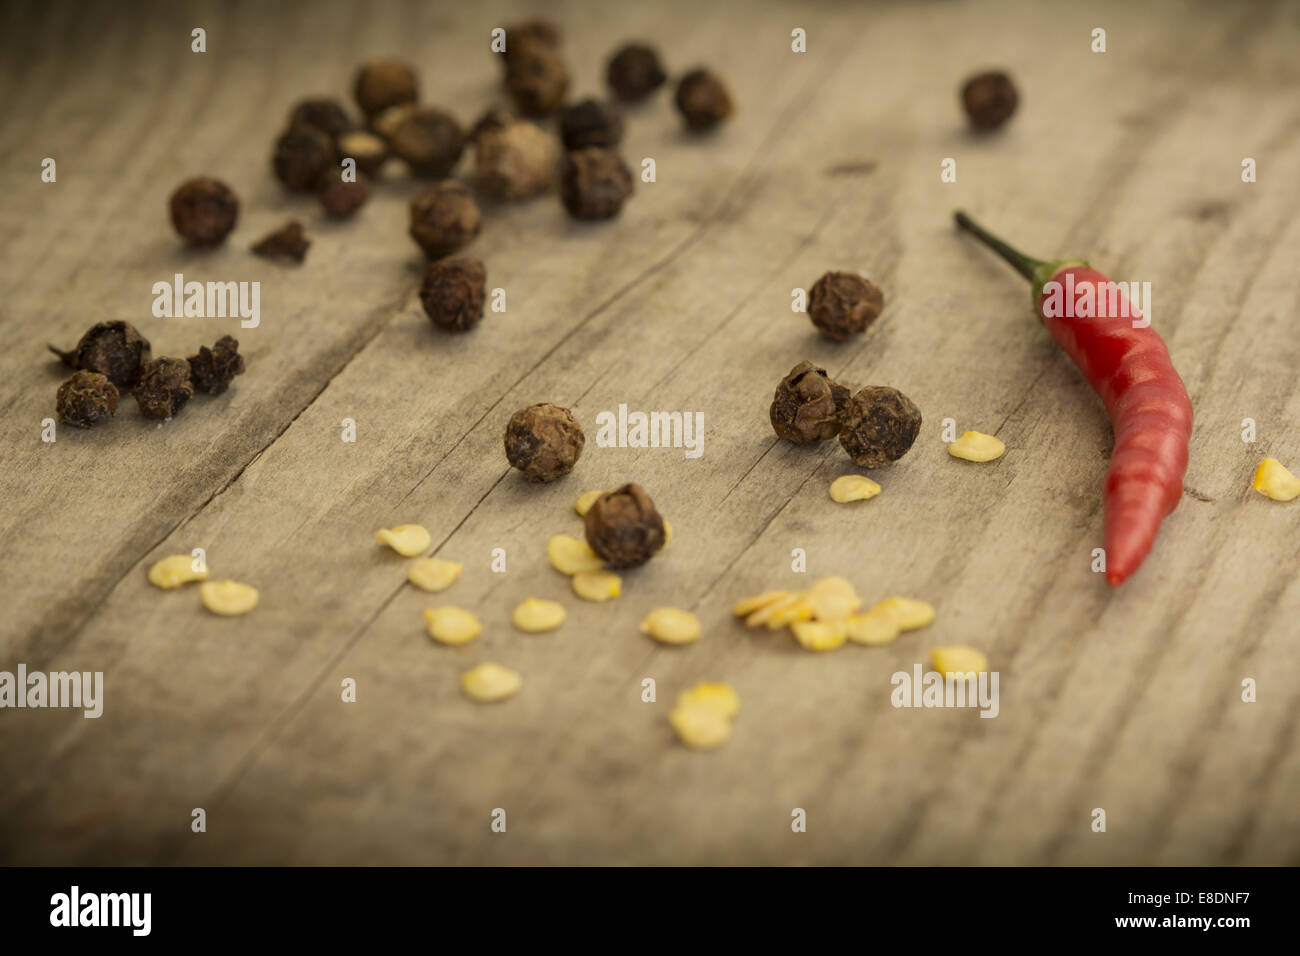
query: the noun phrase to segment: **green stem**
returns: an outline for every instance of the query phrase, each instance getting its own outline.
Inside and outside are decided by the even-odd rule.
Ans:
[[[1036,282],[1043,269],[1048,263],[1028,256],[987,231],[975,222],[963,211],[955,211],[954,217],[958,226],[971,233],[1005,260],[1023,276],[1032,282]]]

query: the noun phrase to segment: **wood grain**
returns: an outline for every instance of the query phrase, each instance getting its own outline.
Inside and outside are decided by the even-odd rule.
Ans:
[[[405,233],[406,201],[418,187],[394,169],[355,222],[328,224],[309,201],[283,196],[269,172],[270,145],[292,102],[311,93],[345,94],[356,62],[392,53],[422,66],[426,97],[470,121],[501,94],[487,32],[532,12],[524,4],[283,4],[6,4],[0,37],[5,230],[0,235],[0,533],[7,612],[0,620],[0,669],[104,671],[105,713],[95,721],[64,710],[0,710],[0,859],[7,863],[1290,863],[1300,862],[1298,510],[1249,491],[1254,465],[1269,454],[1300,468],[1299,210],[1300,10],[1296,5],[1033,3],[547,5],[564,28],[576,95],[599,94],[604,56],[629,37],[658,43],[674,73],[707,62],[732,83],[740,110],[716,136],[684,136],[665,92],[629,115],[624,155],[658,163],[614,223],[573,224],[553,197],[491,209],[474,246],[509,305],[468,336],[436,334],[417,303],[421,258]],[[959,205],[1041,255],[1083,254],[1113,277],[1153,282],[1155,316],[1197,409],[1187,493],[1141,573],[1115,593],[1088,566],[1101,537],[1099,494],[1112,438],[1101,405],[1031,316],[1021,280],[950,227]],[[223,397],[197,399],[172,423],[143,422],[129,397],[110,426],[40,442],[62,372],[45,350],[110,317],[137,323],[159,354],[184,355],[228,332],[239,338],[249,369]],[[885,493],[858,508],[832,505],[825,488],[851,465],[836,443],[798,449],[775,440],[765,416],[775,382],[804,357],[846,382],[900,387],[926,416],[916,448],[877,477]],[[783,634],[746,632],[727,613],[740,595],[842,573],[870,600],[901,592],[936,604],[936,624],[884,648],[808,655]],[[578,531],[577,494],[639,480],[675,527],[672,547],[626,579],[618,602],[584,605],[543,557],[549,534]],[[459,652],[430,643],[404,561],[372,543],[376,527],[419,521],[465,575],[444,597],[479,614],[485,635]],[[982,647],[1001,674],[1001,714],[892,708],[889,678],[949,642]],[[537,400],[569,405],[588,430],[588,448],[571,478],[534,488],[508,469],[499,443],[510,413]],[[828,344],[790,306],[791,291],[833,268],[866,270],[886,290],[885,314],[859,341]],[[163,214],[172,187],[200,171],[224,177],[244,200],[239,226],[225,247],[202,256],[180,249]],[[144,577],[154,559],[203,546],[215,574],[257,584],[263,604],[245,619],[216,619],[191,591],[157,592]],[[151,285],[178,272],[188,279],[261,281],[263,321],[153,318]],[[665,720],[676,692],[701,678],[732,682],[744,701],[731,743],[708,756],[681,748]],[[619,407],[703,412],[705,450],[597,448],[595,415]],[[974,139],[963,130],[954,95],[966,73],[1004,64],[1023,90],[1022,110],[1000,135]],[[502,706],[475,706],[458,693],[457,674],[484,659],[520,669],[525,690]],[[637,621],[661,603],[694,609],[706,634],[690,648],[661,648],[637,633]],[[252,258],[247,246],[291,215],[305,220],[315,243],[301,268]],[[1005,458],[977,467],[947,456],[938,424],[947,417],[1005,440]],[[523,636],[508,624],[512,606],[529,595],[563,600],[570,618],[554,635]],[[189,52],[192,27],[208,30],[208,53]],[[789,52],[792,28],[808,30],[808,53]],[[957,159],[958,182],[939,182],[942,158]],[[1095,26],[1108,30],[1108,53],[1089,52]],[[1244,156],[1258,160],[1259,182],[1240,182]],[[58,160],[58,182],[39,181],[44,156]],[[208,832],[190,832],[192,808],[206,808]],[[791,572],[793,548],[807,550],[808,574]],[[358,702],[340,702],[342,679],[357,680]],[[1090,831],[1094,807],[1106,808],[1108,833]],[[507,810],[507,833],[490,832],[493,808]],[[807,833],[790,832],[794,807],[808,812]],[[1240,701],[1246,677],[1259,682],[1258,703]],[[494,547],[507,552],[507,573],[489,571]],[[656,680],[658,703],[641,702],[642,679]],[[1258,423],[1257,443],[1241,442],[1242,419]],[[343,418],[357,422],[356,444],[340,441]]]

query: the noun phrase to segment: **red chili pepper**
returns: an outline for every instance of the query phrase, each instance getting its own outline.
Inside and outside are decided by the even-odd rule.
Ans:
[[[1115,443],[1103,493],[1107,580],[1114,587],[1134,573],[1150,551],[1162,519],[1174,510],[1181,497],[1193,416],[1190,400],[1160,335],[1143,323],[1121,290],[1112,297],[1113,283],[1080,259],[1065,259],[1046,262],[1030,258],[984,230],[962,212],[955,213],[956,223],[976,236],[1032,282],[1035,308],[1058,345],[1067,353],[1102,400],[1112,421]],[[1054,299],[1050,308],[1044,288],[1051,281],[1074,290],[1074,298]],[[1074,314],[1090,294],[1093,315]],[[1069,315],[1053,315],[1063,300]]]

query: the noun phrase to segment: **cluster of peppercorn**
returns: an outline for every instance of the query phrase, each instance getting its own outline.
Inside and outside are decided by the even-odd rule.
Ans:
[[[76,371],[57,391],[57,412],[60,422],[86,429],[115,416],[121,391],[129,390],[136,400],[142,416],[161,421],[176,416],[196,392],[215,395],[225,392],[233,378],[244,371],[244,359],[238,352],[238,341],[225,335],[210,348],[205,346],[187,359],[167,357],[151,358],[151,344],[129,323],[121,320],[96,324],[84,334],[74,348],[66,351],[49,346],[62,362]]]

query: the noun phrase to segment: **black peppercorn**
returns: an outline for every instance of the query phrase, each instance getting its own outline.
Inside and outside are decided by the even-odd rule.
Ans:
[[[119,395],[118,390],[108,377],[100,373],[80,369],[60,386],[57,392],[56,409],[60,421],[78,428],[88,428],[113,416],[116,412]]]
[[[313,127],[298,126],[291,128],[282,134],[276,142],[272,163],[275,174],[284,186],[291,190],[303,192],[314,190],[322,177],[334,162],[335,152],[333,144],[329,137]]]
[[[728,89],[718,77],[707,69],[694,69],[685,74],[678,83],[675,101],[688,129],[692,131],[704,131],[714,127],[734,112],[734,104]]]
[[[611,150],[597,146],[567,153],[563,162],[560,179],[561,198],[565,207],[574,218],[585,220],[607,219],[618,214],[624,201],[632,192],[633,180],[631,173],[618,154]]]
[[[505,432],[505,452],[510,464],[521,471],[526,479],[533,482],[549,482],[570,473],[581,455],[585,440],[582,428],[569,411],[550,403],[540,403],[519,410],[511,417]]]
[[[570,82],[566,65],[558,49],[538,43],[529,43],[519,47],[507,57],[506,84],[518,110],[523,116],[542,116],[553,112],[561,106]]]
[[[777,435],[798,445],[810,444],[834,437],[839,433],[840,416],[850,397],[849,389],[832,381],[825,370],[808,361],[802,361],[778,384],[770,409],[770,420]]]
[[[591,146],[616,147],[622,138],[624,129],[622,116],[617,106],[611,103],[589,98],[564,108],[559,121],[562,140],[567,150],[575,150]]]
[[[351,130],[340,135],[336,142],[336,160],[340,162],[345,159],[350,158],[354,160],[358,171],[371,175],[377,173],[389,156],[389,149],[385,140],[376,134],[363,130]]]
[[[349,130],[355,125],[340,102],[336,99],[320,97],[304,99],[298,102],[291,112],[287,124],[288,128],[304,126],[314,129],[324,134],[333,141]]]
[[[195,391],[217,396],[226,391],[233,378],[245,371],[244,359],[238,352],[238,341],[228,334],[218,339],[211,349],[205,346],[200,347],[198,354],[188,358],[191,380]]]
[[[585,536],[592,550],[611,567],[619,569],[642,565],[664,546],[666,538],[664,523],[653,502],[639,484],[629,483],[596,499],[584,517]]]
[[[841,444],[855,463],[864,468],[877,468],[901,458],[911,447],[919,431],[922,419],[920,411],[912,401],[896,389],[880,386],[869,386],[854,394],[842,411],[839,437]]]
[[[373,118],[388,108],[399,104],[415,102],[418,98],[418,80],[414,68],[401,61],[389,59],[370,62],[360,67],[354,81],[354,96],[359,106],[367,118]]]
[[[822,336],[842,342],[862,332],[880,315],[883,303],[883,293],[877,286],[855,273],[827,272],[815,283],[810,291],[808,309],[809,317]]]
[[[290,259],[301,264],[311,244],[305,233],[302,223],[296,220],[290,220],[282,227],[267,235],[252,245],[251,250],[254,254],[272,259]]]
[[[357,172],[355,180],[345,181],[340,177],[329,175],[324,177],[318,190],[318,196],[327,215],[335,219],[343,219],[351,217],[367,200],[370,194],[369,179],[364,173]]]
[[[178,234],[189,244],[198,247],[208,247],[220,244],[233,228],[238,218],[239,202],[233,191],[224,183],[211,177],[197,177],[181,184],[170,197],[169,206],[172,223]]]
[[[961,91],[962,102],[971,126],[977,130],[991,130],[1002,126],[1016,110],[1019,98],[1016,88],[1007,74],[999,71],[991,71],[976,75],[967,80]]]
[[[142,366],[150,360],[151,352],[150,343],[129,323],[122,320],[95,324],[81,338],[72,350],[63,351],[49,345],[50,350],[60,357],[64,364],[76,370],[83,370],[103,374],[116,386],[123,388],[131,387],[138,381]]]
[[[507,62],[516,54],[528,47],[535,45],[556,50],[560,48],[562,37],[561,32],[557,25],[550,21],[542,18],[535,18],[511,25],[506,28],[506,48],[503,55]]]
[[[481,213],[468,188],[458,182],[446,181],[432,186],[413,197],[410,204],[410,234],[429,258],[440,258],[465,246],[478,234],[481,224]]]
[[[474,123],[466,137],[469,142],[476,144],[484,133],[503,129],[515,121],[515,117],[507,110],[500,106],[493,106],[485,110]]]
[[[609,60],[606,71],[607,83],[619,99],[628,102],[635,102],[644,99],[665,83],[668,78],[656,51],[647,45],[636,43],[629,43],[618,50]]]
[[[483,316],[486,274],[484,264],[476,259],[465,257],[452,257],[433,262],[428,266],[420,291],[420,299],[426,313],[435,326],[448,331],[461,332],[466,331],[478,324]]]
[[[193,395],[194,390],[190,380],[191,368],[188,361],[180,358],[161,357],[150,362],[142,369],[140,380],[132,391],[143,417],[160,420],[172,418],[179,412]]]
[[[394,155],[406,162],[412,173],[423,178],[445,178],[452,171],[462,154],[465,142],[464,132],[456,119],[444,111],[429,106],[412,111],[396,124],[388,143]]]
[[[531,122],[511,122],[501,128],[484,130],[477,139],[475,154],[475,180],[480,191],[497,200],[517,200],[544,192],[554,179],[558,152],[553,137]]]

